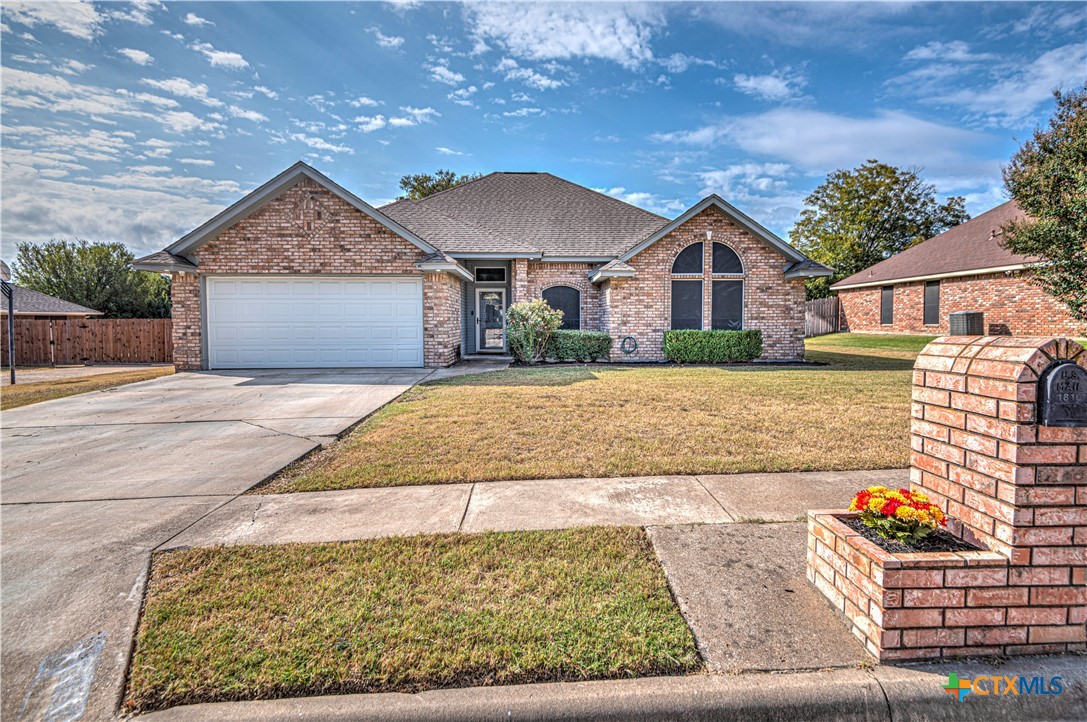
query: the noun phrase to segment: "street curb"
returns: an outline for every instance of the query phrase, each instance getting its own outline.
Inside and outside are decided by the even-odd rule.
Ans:
[[[1028,657],[996,662],[966,662],[777,674],[711,675],[438,690],[415,694],[383,693],[192,705],[141,716],[146,722],[249,720],[301,722],[323,720],[426,720],[434,722],[458,722],[472,720],[705,720],[736,719],[782,722],[801,720],[985,720],[1079,720],[1087,706],[1087,657],[1069,655],[1049,657]],[[971,694],[961,703],[941,689],[951,671],[963,678],[992,675],[1063,676],[1065,690],[1060,696],[986,696]]]

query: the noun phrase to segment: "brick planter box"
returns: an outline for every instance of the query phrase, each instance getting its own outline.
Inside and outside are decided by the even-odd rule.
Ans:
[[[1087,400],[1087,351],[1067,338],[946,337],[934,340],[920,354],[915,365],[911,431],[911,486],[926,493],[950,518],[947,530],[987,551],[889,554],[839,521],[846,511],[815,511],[809,513],[808,578],[844,616],[872,655],[881,660],[936,658],[952,656],[1060,653],[1087,650],[1087,427],[1082,412]],[[1049,394],[1075,410],[1072,426],[1046,426],[1039,417],[1038,406],[1050,369],[1076,367],[1072,382]]]

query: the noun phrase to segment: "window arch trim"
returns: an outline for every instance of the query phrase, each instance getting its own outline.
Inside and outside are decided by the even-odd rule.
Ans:
[[[581,288],[564,283],[556,283],[541,290],[540,295],[542,299],[550,305],[552,304],[546,297],[547,292],[557,289],[561,289],[571,291],[577,294],[577,305],[578,313],[576,326],[570,325],[570,320],[564,312],[563,323],[560,329],[573,330],[582,330],[583,326],[584,292]]]
[[[688,277],[703,276],[705,272],[705,261],[704,257],[705,249],[703,241],[696,241],[684,247],[673,257],[673,261],[670,268],[671,275]],[[685,271],[681,270],[677,271],[677,264],[682,257],[685,261],[694,253],[690,253],[696,246],[698,249],[697,257],[699,262],[697,271]]]
[[[729,245],[718,241],[714,241],[711,250],[711,275],[716,276],[728,276],[733,277],[744,276],[746,272],[742,258],[736,249]],[[717,252],[718,247],[727,251],[735,261],[739,267],[739,271],[716,271]]]

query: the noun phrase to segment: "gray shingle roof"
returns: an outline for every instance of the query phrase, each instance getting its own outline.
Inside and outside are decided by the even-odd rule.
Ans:
[[[175,255],[167,251],[163,250],[151,254],[133,261],[133,266],[139,266],[143,265],[152,266],[177,266],[181,268],[191,267],[192,268],[197,267],[187,259],[181,256]]]
[[[382,207],[381,211],[449,253],[488,252],[534,252],[556,257],[613,257],[622,254],[637,239],[644,238],[667,223],[668,219],[611,197],[546,173],[523,173],[497,172],[417,201],[401,201]],[[455,231],[449,231],[448,240],[414,229],[413,222],[423,228],[430,223],[439,224],[444,216],[475,228],[477,232],[470,240],[461,240]]]
[[[45,294],[13,285],[14,307],[15,315],[76,315],[80,316],[93,315],[101,315],[101,312]],[[7,314],[7,299],[0,299],[0,313]]]
[[[830,288],[893,281],[901,279],[1003,267],[1028,263],[1034,259],[1013,253],[1001,245],[1002,227],[1013,220],[1023,220],[1028,218],[1013,201],[1009,201],[945,232],[909,248],[860,272],[833,284]]]
[[[496,231],[483,228],[463,219],[458,219],[440,212],[421,202],[403,200],[381,207],[379,211],[446,252],[458,253],[481,252],[526,253],[538,253],[536,249],[529,245],[504,236]]]

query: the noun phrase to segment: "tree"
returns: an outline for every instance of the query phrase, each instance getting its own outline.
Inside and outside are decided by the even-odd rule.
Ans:
[[[463,183],[480,178],[482,174],[457,175],[454,171],[439,169],[433,174],[425,174],[405,175],[400,179],[399,186],[406,194],[401,196],[397,199],[420,200],[435,193],[452,188]]]
[[[830,296],[830,285],[969,219],[964,206],[964,197],[950,196],[944,204],[937,203],[936,187],[921,178],[919,168],[902,169],[872,160],[855,169],[835,171],[804,200],[807,205],[790,235],[794,244],[811,258],[835,269],[833,277],[810,279],[807,283],[808,298]]]
[[[120,243],[90,243],[84,240],[71,241],[53,240],[44,244],[18,243],[12,278],[17,285],[100,311],[108,318],[152,317],[159,318],[170,316],[170,280],[159,274],[135,270],[129,267],[135,256]]]
[[[1002,242],[1011,252],[1040,258],[1033,266],[1032,280],[1067,306],[1072,316],[1079,321],[1087,321],[1087,84],[1067,93],[1055,92],[1056,109],[1049,121],[1049,127],[1036,129],[1032,138],[1026,141],[1002,171],[1006,188],[1019,207],[1031,218],[1014,222],[1005,227]]]

